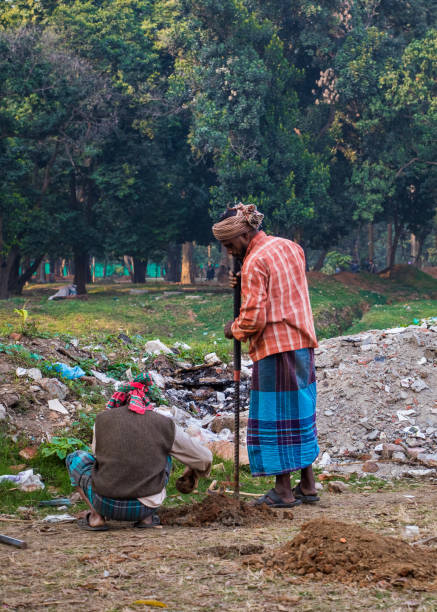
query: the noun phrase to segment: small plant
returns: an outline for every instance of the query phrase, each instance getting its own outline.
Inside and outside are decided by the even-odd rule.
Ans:
[[[106,369],[106,374],[118,380],[126,380],[125,373],[130,367],[133,377],[137,376],[140,372],[139,368],[136,364],[128,362],[115,362],[108,365]]]
[[[49,335],[45,333],[39,331],[37,323],[34,321],[28,321],[29,314],[28,310],[23,308],[21,309],[14,309],[14,313],[20,318],[20,333],[29,337],[33,337],[37,336],[42,337],[49,337]]]
[[[96,414],[95,412],[91,412],[87,413],[81,411],[78,415],[76,420],[72,424],[72,431],[75,435],[77,439],[81,439],[91,444],[93,433],[93,428],[95,420]]]
[[[168,405],[169,403],[167,399],[165,399],[160,390],[154,383],[149,389],[149,390],[148,394],[152,402],[156,404],[157,405]]]
[[[28,318],[28,314],[29,314],[27,310],[23,308],[24,309],[14,309],[14,313],[20,318],[20,327],[21,333],[25,334],[25,330],[26,322]]]
[[[41,457],[48,457],[54,455],[56,455],[59,459],[64,460],[68,454],[76,450],[84,450],[89,451],[89,446],[81,440],[75,437],[53,437],[50,442],[43,444],[40,448]]]

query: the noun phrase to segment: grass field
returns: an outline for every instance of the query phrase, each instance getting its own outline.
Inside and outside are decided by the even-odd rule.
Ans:
[[[196,359],[213,350],[223,359],[230,359],[231,343],[223,338],[223,326],[232,316],[232,295],[229,289],[205,285],[186,287],[156,283],[139,286],[124,284],[98,284],[90,286],[87,300],[48,301],[48,296],[53,294],[60,285],[32,285],[24,291],[23,296],[0,302],[0,337],[6,337],[13,331],[19,331],[20,321],[13,309],[26,308],[29,312],[29,321],[36,335],[60,335],[86,338],[90,341],[109,342],[121,332],[131,337],[139,344],[151,339],[159,338],[170,345],[177,341],[185,342],[192,347],[191,356]],[[397,271],[394,278],[388,279],[366,274],[354,275],[345,273],[337,278],[310,273],[309,280],[311,301],[318,335],[320,339],[340,334],[344,331],[407,325],[418,319],[436,314],[437,280],[411,267],[404,266]],[[131,294],[132,290],[144,290],[145,294]]]

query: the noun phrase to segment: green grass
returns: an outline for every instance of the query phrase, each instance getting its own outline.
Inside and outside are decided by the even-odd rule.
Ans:
[[[139,353],[145,341],[157,338],[170,345],[179,340],[193,347],[185,356],[200,361],[206,352],[214,351],[227,362],[231,356],[232,344],[223,337],[223,326],[232,316],[232,292],[227,288],[203,285],[187,287],[156,283],[137,286],[126,284],[97,284],[89,287],[88,300],[47,301],[49,297],[60,285],[32,285],[25,289],[22,296],[0,302],[0,338],[20,329],[20,318],[13,312],[14,308],[26,308],[29,312],[29,326],[36,328],[35,335],[50,336],[57,335],[66,340],[74,336],[111,347],[118,342],[118,349],[124,348],[116,338],[121,332],[132,338],[135,343],[125,351],[127,359],[133,348]],[[376,311],[385,312],[384,325],[391,326],[402,324],[396,319],[401,310],[386,308],[387,303],[414,301],[415,317],[420,318],[432,311],[432,298],[437,297],[437,280],[411,266],[401,266],[395,269],[390,279],[368,274],[353,275],[351,284],[347,285],[335,277],[309,276],[310,295],[318,338],[323,338],[340,334],[361,318],[362,313],[370,306],[374,306]],[[131,288],[147,290],[145,295],[130,295]],[[366,318],[362,325],[368,325]]]
[[[34,467],[34,472],[40,474],[46,489],[28,493],[17,490],[15,484],[7,482],[0,483],[0,513],[15,513],[20,506],[31,507],[42,517],[48,513],[55,513],[56,509],[38,508],[38,501],[67,496],[73,492],[68,476],[64,461],[54,456],[44,458],[39,454],[32,460],[25,460],[19,456],[19,451],[27,444],[24,440],[14,443],[4,433],[0,433],[0,474],[8,474],[12,473],[10,466],[25,464],[22,469]],[[233,461],[226,461],[214,456],[213,465],[210,477],[199,481],[198,494],[181,495],[175,487],[175,482],[183,473],[185,466],[177,460],[173,460],[173,468],[167,488],[167,498],[164,506],[173,506],[200,501],[213,480],[232,482],[234,475]],[[240,467],[240,490],[244,492],[263,494],[274,486],[274,477],[252,478],[248,465]],[[82,502],[69,508],[69,512],[75,512],[86,507]],[[298,480],[297,472],[293,477],[293,483]],[[249,501],[249,497],[243,499]]]
[[[437,316],[437,300],[417,300],[406,303],[402,303],[389,305],[375,305],[367,312],[363,316],[360,320],[355,322],[344,333],[351,334],[371,329],[384,329],[392,327],[401,327],[416,323],[423,318]]]

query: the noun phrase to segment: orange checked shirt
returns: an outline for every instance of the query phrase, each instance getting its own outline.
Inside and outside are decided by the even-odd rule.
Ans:
[[[239,315],[232,325],[233,336],[240,341],[250,340],[249,355],[254,362],[273,354],[305,348],[316,347],[317,343],[309,297],[305,268],[305,257],[301,247],[290,240],[268,236],[261,230],[252,239],[246,251],[241,273],[242,304]]]

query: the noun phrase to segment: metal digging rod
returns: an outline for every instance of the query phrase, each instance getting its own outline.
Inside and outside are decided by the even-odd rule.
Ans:
[[[233,355],[234,383],[234,424],[235,422],[234,433],[234,497],[238,499],[240,494],[239,471],[239,454],[240,432],[240,385],[241,363],[241,342],[234,338]],[[234,288],[234,319],[239,316],[241,304],[241,289],[240,278],[239,276],[237,284]],[[237,274],[240,270],[240,262],[234,257],[233,273]]]

